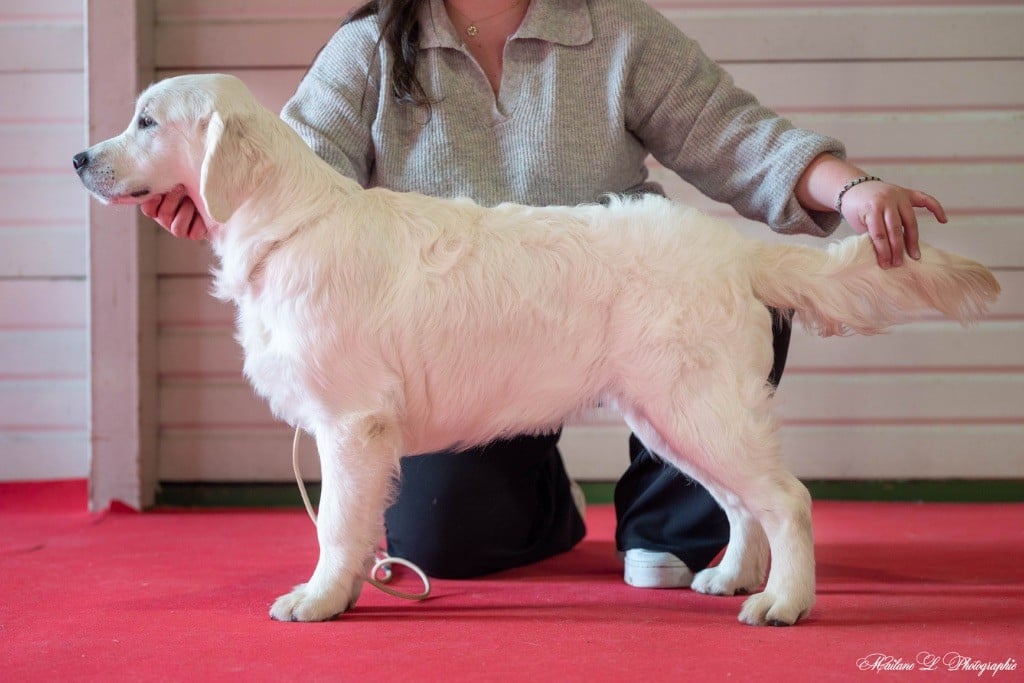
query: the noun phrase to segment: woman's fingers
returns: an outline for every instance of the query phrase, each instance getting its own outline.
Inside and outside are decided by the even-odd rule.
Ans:
[[[174,236],[180,238],[196,240],[204,239],[207,235],[207,227],[196,207],[183,186],[177,186],[166,194],[149,199],[139,206],[144,215],[151,218]]]

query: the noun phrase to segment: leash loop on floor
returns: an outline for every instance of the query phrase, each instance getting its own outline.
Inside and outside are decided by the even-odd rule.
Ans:
[[[414,563],[403,558],[390,556],[383,550],[379,550],[375,555],[373,564],[370,569],[367,582],[383,592],[398,598],[417,601],[425,599],[430,596],[431,587],[429,579],[425,572]],[[392,565],[399,565],[408,568],[418,576],[424,587],[423,591],[419,593],[410,593],[399,591],[387,585],[393,577]],[[293,470],[299,490],[307,512],[314,525],[317,526],[317,517],[310,500],[300,471],[299,460],[299,448],[301,429],[296,427],[293,440],[292,457]]]

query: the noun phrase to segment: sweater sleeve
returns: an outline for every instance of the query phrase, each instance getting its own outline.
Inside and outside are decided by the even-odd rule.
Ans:
[[[627,95],[630,106],[626,123],[658,161],[711,198],[732,205],[742,216],[764,222],[777,232],[829,235],[840,225],[840,215],[829,212],[807,212],[793,194],[798,180],[811,161],[823,152],[845,157],[845,148],[838,140],[794,127],[790,122],[760,104],[753,95],[735,85],[730,75],[701,51],[700,47],[660,15],[652,18],[630,70]]]
[[[284,106],[281,116],[306,142],[318,155],[343,174],[366,186],[371,176],[374,162],[374,149],[371,130],[378,104],[380,76],[380,56],[377,49],[377,24],[374,16],[343,25],[319,52],[291,99]]]

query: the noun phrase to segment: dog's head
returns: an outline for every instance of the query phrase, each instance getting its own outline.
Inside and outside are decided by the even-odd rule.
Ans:
[[[239,79],[227,75],[211,74],[174,77],[154,84],[139,97],[131,123],[120,135],[99,143],[74,157],[73,164],[84,185],[95,196],[105,203],[140,204],[152,196],[164,194],[182,184],[205,216],[215,223],[224,223],[255,189],[267,174],[269,160],[263,145],[248,133],[254,118],[264,111]]]

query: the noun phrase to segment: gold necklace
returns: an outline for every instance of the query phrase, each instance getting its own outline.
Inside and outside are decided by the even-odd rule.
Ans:
[[[468,22],[468,24],[465,29],[466,34],[471,37],[476,37],[479,33],[479,29],[478,24],[488,21],[506,13],[514,9],[520,5],[523,0],[515,0],[510,6],[498,12],[476,20],[472,20],[457,9],[453,5],[449,4],[449,8],[456,13],[459,17]]]

